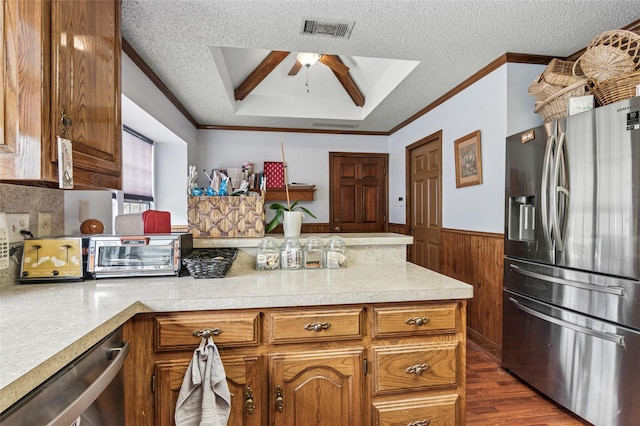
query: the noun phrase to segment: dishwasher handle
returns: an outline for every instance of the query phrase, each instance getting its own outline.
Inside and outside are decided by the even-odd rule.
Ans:
[[[57,416],[46,425],[49,426],[68,426],[81,416],[84,411],[99,397],[120,371],[130,350],[129,342],[125,342],[123,346],[119,348],[113,348],[112,352],[119,352],[110,364],[99,376],[94,382],[89,385],[85,391],[68,406]]]

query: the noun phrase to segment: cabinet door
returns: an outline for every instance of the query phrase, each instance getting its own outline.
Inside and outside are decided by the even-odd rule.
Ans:
[[[269,391],[271,395],[271,420],[269,424],[280,426],[326,426],[345,425],[356,426],[363,425],[363,410],[365,398],[363,376],[363,348],[355,348],[332,351],[321,351],[275,354],[270,356],[270,374]]]
[[[42,142],[49,139],[49,87],[42,82],[48,81],[50,40],[49,35],[49,2],[22,0],[4,0],[0,12],[0,44],[3,48],[0,67],[2,100],[0,104],[0,179],[6,180],[17,179],[29,179],[40,180],[43,176],[41,168],[41,158]]]
[[[121,185],[121,119],[120,115],[121,95],[120,63],[121,51],[120,20],[120,2],[116,0],[95,1],[79,0],[57,0],[52,3],[52,112],[51,116],[52,140],[49,156],[57,164],[56,136],[71,140],[73,149],[74,185],[80,187],[120,189]],[[65,126],[61,121],[63,114],[71,121]]]
[[[256,426],[267,423],[262,419],[266,419],[266,403],[263,391],[264,369],[262,358],[258,356],[233,356],[229,357],[221,356],[227,377],[227,381],[231,395],[231,409],[228,426]],[[175,409],[178,396],[186,370],[192,358],[156,362],[155,367],[156,384],[155,421],[156,426],[173,426]]]

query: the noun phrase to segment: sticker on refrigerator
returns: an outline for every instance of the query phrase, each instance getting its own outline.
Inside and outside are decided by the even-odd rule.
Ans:
[[[626,129],[629,130],[636,130],[640,129],[640,112],[638,111],[633,111],[628,113],[627,114],[627,125]]]

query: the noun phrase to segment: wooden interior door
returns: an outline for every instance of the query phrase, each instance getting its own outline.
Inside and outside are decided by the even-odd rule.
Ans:
[[[388,194],[388,179],[387,175],[388,163],[388,154],[370,153],[346,153],[330,152],[330,229],[334,232],[385,232],[387,228]]]
[[[414,240],[409,261],[440,273],[440,234],[442,218],[442,187],[441,183],[442,177],[442,151],[441,130],[406,147],[407,169],[407,218]]]

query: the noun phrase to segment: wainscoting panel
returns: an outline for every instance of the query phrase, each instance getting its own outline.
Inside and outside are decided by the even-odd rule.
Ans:
[[[468,335],[470,339],[500,358],[502,341],[502,299],[503,277],[503,234],[498,234],[448,229],[442,229],[440,241],[441,259],[441,266],[443,274],[470,284],[474,287],[474,295],[467,305]]]

